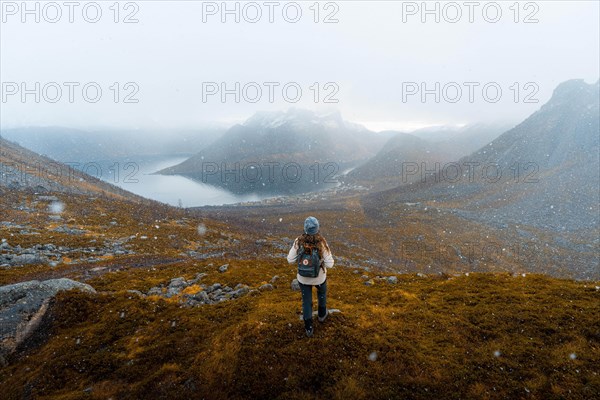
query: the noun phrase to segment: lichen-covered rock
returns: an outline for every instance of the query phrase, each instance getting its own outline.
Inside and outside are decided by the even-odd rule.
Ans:
[[[42,281],[30,281],[7,285],[0,287],[0,363],[4,365],[6,355],[10,354],[36,330],[47,310],[49,301],[60,291],[75,289],[89,293],[95,293],[94,289],[89,285],[65,278]]]

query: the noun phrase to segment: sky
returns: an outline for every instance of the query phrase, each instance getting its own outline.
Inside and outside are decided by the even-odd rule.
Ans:
[[[194,128],[216,123],[226,125],[243,121],[257,111],[284,110],[294,106],[322,112],[340,110],[345,119],[360,123],[374,130],[396,129],[405,131],[435,125],[459,125],[471,123],[520,122],[546,102],[558,84],[568,79],[583,79],[590,84],[599,80],[600,14],[599,1],[582,1],[490,2],[428,2],[424,11],[423,2],[389,1],[281,2],[228,2],[228,14],[220,2],[180,1],[148,1],[120,2],[117,8],[114,1],[74,2],[75,6],[67,6],[62,2],[29,2],[29,12],[23,9],[22,2],[1,1],[0,48],[0,128],[27,126],[60,126],[89,129],[105,128],[150,129]]]

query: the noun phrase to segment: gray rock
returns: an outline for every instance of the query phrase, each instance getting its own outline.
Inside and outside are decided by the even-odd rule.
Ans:
[[[293,279],[293,281],[291,283],[291,289],[294,291],[300,291],[300,285],[298,279]]]
[[[168,298],[170,298],[179,295],[181,292],[181,288],[179,287],[168,287],[167,290],[166,294],[164,296]]]
[[[221,265],[218,269],[220,273],[222,273],[226,272],[229,266],[229,264],[223,264],[225,265]]]
[[[162,289],[159,287],[152,287],[147,293],[148,296],[155,295],[161,296],[162,294]]]
[[[176,278],[172,278],[168,286],[170,288],[174,288],[181,289],[187,286],[187,283],[185,279],[186,278],[180,277]]]
[[[203,278],[209,274],[206,273],[197,273],[194,278],[189,282],[193,284],[194,284],[201,280]]]
[[[14,266],[17,265],[45,264],[48,264],[49,261],[47,257],[39,254],[32,254],[26,253],[28,254],[24,254],[13,256],[9,263],[9,264]]]
[[[206,291],[200,291],[192,296],[194,299],[202,303],[207,304],[210,302],[210,299]]]
[[[372,280],[368,280],[363,283],[367,286],[372,286],[374,285],[374,281],[371,279]]]
[[[0,286],[0,363],[4,363],[5,356],[11,353],[31,335],[39,326],[47,310],[50,299],[60,291],[75,289],[88,293],[95,293],[94,289],[89,285],[65,278],[42,281],[29,281],[8,285]]]
[[[279,278],[278,274],[277,276],[276,274],[275,277],[274,275],[270,281],[271,284],[275,284],[276,282]]]
[[[363,275],[362,274],[361,279],[365,280],[369,280],[369,276],[365,275]]]
[[[248,286],[244,285],[238,288],[234,291],[230,293],[231,297],[236,298],[240,297],[248,293],[250,289],[249,288]]]
[[[398,278],[395,276],[390,276],[387,278],[387,282],[391,284],[397,284],[398,282]]]
[[[140,297],[145,297],[147,296],[140,291],[138,290],[127,290],[128,293],[134,294],[139,296]]]
[[[268,283],[260,286],[259,289],[261,291],[269,291],[274,289],[273,285],[269,283]]]

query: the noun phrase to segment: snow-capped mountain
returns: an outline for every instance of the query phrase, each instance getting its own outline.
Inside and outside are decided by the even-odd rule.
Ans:
[[[338,112],[322,115],[304,109],[291,109],[285,112],[263,112],[255,114],[242,124],[234,125],[219,139],[196,155],[180,164],[160,171],[161,174],[180,174],[234,190],[244,192],[258,190],[279,191],[285,185],[285,192],[300,190],[315,190],[321,187],[325,178],[317,175],[325,174],[329,177],[374,155],[384,143],[386,136],[375,133],[359,125],[345,121]],[[219,171],[230,168],[240,162],[240,169],[251,165],[255,168],[264,168],[260,174],[263,178],[252,182],[248,179],[231,180],[222,179],[220,173],[207,175],[206,170],[216,164]],[[268,179],[268,174],[272,173],[267,165],[277,164],[276,169],[300,165],[303,178],[296,182],[281,176],[281,171],[275,171],[275,179]],[[228,164],[227,168],[220,167],[224,163]],[[318,172],[322,167],[327,169]]]

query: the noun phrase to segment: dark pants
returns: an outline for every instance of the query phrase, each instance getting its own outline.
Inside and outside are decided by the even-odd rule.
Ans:
[[[301,283],[300,282],[300,286],[302,297],[302,302],[303,316],[304,320],[312,319],[312,291],[313,285],[306,285]],[[327,311],[326,304],[327,284],[327,280],[320,285],[314,285],[317,289],[318,307],[318,314],[320,317],[324,317]]]

